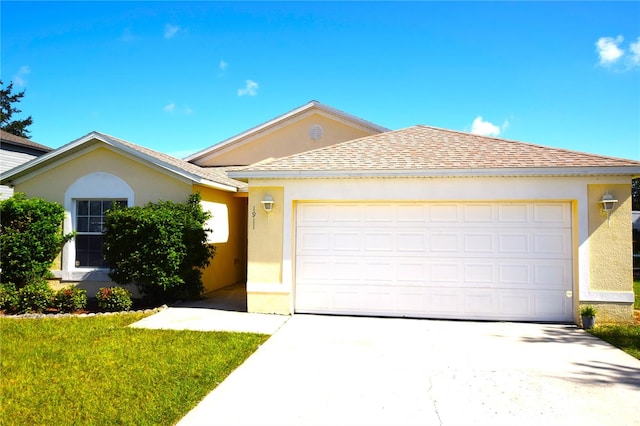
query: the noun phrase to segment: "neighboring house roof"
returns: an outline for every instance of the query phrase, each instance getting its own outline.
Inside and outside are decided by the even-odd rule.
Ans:
[[[0,142],[3,146],[3,149],[6,148],[6,144],[10,144],[19,147],[26,148],[44,153],[52,151],[52,148],[40,144],[30,140],[26,138],[20,137],[0,129]]]
[[[166,171],[185,178],[202,185],[233,192],[240,190],[246,190],[247,184],[228,177],[224,168],[203,168],[180,159],[98,132],[92,132],[84,136],[42,156],[16,167],[0,176],[0,182],[7,183],[23,177],[41,168],[61,160],[74,154],[92,144],[100,142],[120,150],[134,157],[147,162]]]
[[[371,132],[378,133],[389,131],[389,129],[347,113],[314,100],[308,103],[292,110],[273,119],[252,128],[205,149],[195,153],[185,158],[185,161],[196,162],[204,157],[208,157],[217,152],[229,149],[232,146],[239,146],[249,141],[258,134],[270,131],[280,127],[294,119],[316,112],[327,116],[350,125],[365,129]]]
[[[484,176],[616,174],[625,175],[640,175],[640,162],[543,146],[421,125],[409,128],[378,134],[291,156],[249,166],[241,171],[228,173],[232,177],[242,178],[279,177],[418,176]]]

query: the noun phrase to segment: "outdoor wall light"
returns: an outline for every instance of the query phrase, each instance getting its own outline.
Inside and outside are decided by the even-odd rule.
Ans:
[[[270,194],[266,194],[263,200],[261,201],[264,211],[268,214],[272,212],[274,204],[274,201]]]
[[[606,216],[608,225],[610,220],[610,215],[615,205],[618,201],[607,191],[599,202],[601,206],[602,214]]]

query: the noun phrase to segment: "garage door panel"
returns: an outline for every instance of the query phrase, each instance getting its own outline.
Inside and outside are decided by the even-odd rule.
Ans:
[[[532,205],[533,211],[533,221],[537,227],[545,226],[550,226],[567,228],[571,228],[571,220],[570,209],[566,207],[569,205],[565,203],[536,203]]]
[[[560,256],[566,258],[571,257],[571,237],[569,232],[561,233],[541,232],[534,235],[533,253],[538,256],[543,257],[556,257]]]
[[[463,214],[463,218],[464,223],[474,224],[477,223],[490,223],[494,221],[494,206],[491,204],[481,204],[472,204],[462,205]]]
[[[494,234],[486,232],[467,232],[469,233],[464,233],[462,238],[464,243],[463,245],[463,249],[465,253],[495,253],[495,238]]]
[[[332,238],[330,241],[330,245],[326,250],[329,252],[333,251],[338,252],[342,252],[346,256],[349,252],[358,255],[362,252],[362,237],[361,233],[334,229],[331,229],[327,232],[331,232]]]
[[[297,312],[322,312],[348,314],[480,319],[565,321],[573,319],[573,301],[571,292],[573,277],[571,211],[569,203],[367,203],[325,204],[301,203],[297,211],[295,308]]]

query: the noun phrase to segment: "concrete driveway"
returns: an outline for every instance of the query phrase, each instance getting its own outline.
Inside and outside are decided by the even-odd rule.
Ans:
[[[511,323],[444,321],[295,315],[280,328],[259,350],[234,372],[179,423],[179,425],[540,425],[640,425],[640,361],[572,326]]]

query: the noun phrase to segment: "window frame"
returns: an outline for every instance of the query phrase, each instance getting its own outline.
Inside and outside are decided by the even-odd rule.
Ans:
[[[109,268],[103,257],[103,242],[105,215],[106,211],[113,207],[114,203],[119,203],[121,207],[127,207],[127,199],[121,198],[76,198],[74,201],[75,212],[74,223],[74,230],[76,234],[75,240],[75,268]],[[91,249],[92,237],[102,237],[98,239],[101,249],[99,250],[102,260],[98,266],[95,256],[98,250]],[[82,237],[82,240],[86,240],[88,248],[84,249],[85,243],[81,249],[78,237]],[[86,208],[81,207],[81,203],[86,203]],[[86,223],[81,224],[81,219],[85,219]],[[105,207],[105,203],[110,203],[109,207]],[[95,230],[97,224],[100,230]],[[101,203],[97,207],[96,203]]]

